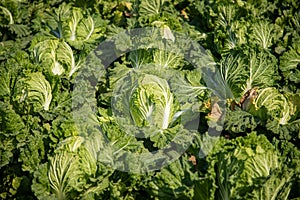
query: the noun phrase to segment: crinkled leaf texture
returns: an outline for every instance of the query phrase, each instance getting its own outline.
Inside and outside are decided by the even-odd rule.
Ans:
[[[226,117],[224,127],[225,131],[226,130],[230,133],[234,135],[241,135],[244,133],[248,132],[252,132],[257,126],[257,120],[255,120],[254,116],[247,112],[240,110],[236,110],[238,111],[227,111],[226,113]]]
[[[24,123],[20,116],[13,110],[12,106],[6,103],[2,102],[0,102],[0,114],[1,112],[0,121],[0,161],[1,159],[0,165],[0,169],[10,163],[14,153],[17,147],[17,142],[16,138],[18,134],[20,134],[25,127]]]
[[[269,120],[275,120],[279,125],[283,125],[288,124],[290,120],[297,117],[299,110],[299,95],[293,95],[288,93],[284,94],[281,94],[277,89],[272,87],[267,87],[269,88],[265,88],[258,91],[258,95],[253,102],[253,104],[249,111],[251,113],[256,116],[260,117],[260,119],[264,121]]]
[[[243,53],[233,53],[229,54],[224,58],[220,62],[220,69],[222,81],[218,80],[222,83],[219,87],[223,87],[227,94],[225,98],[241,98],[246,92],[255,87],[263,88],[268,87],[274,86],[278,79],[278,70],[276,66],[276,59],[273,55],[266,51],[245,50]],[[232,92],[233,96],[232,97],[228,91]]]
[[[194,195],[194,191],[193,189],[194,185],[194,181],[199,180],[199,178],[197,174],[193,172],[193,168],[192,163],[188,161],[187,155],[185,155],[168,166],[168,167],[164,168],[153,177],[152,181],[148,183],[151,189],[150,191],[153,196],[157,199],[165,199],[169,198],[174,199],[172,198],[181,199],[191,199]]]
[[[85,197],[94,197],[104,192],[107,188],[109,186],[107,177],[111,175],[110,169],[104,169],[102,165],[97,163],[99,150],[103,147],[103,141],[100,134],[93,134],[87,139],[80,136],[73,136],[68,138],[62,142],[60,144],[56,150],[54,155],[50,158],[48,163],[40,165],[34,174],[34,179],[32,188],[38,198],[43,199],[45,195],[57,199],[79,199]]]
[[[290,81],[295,83],[299,83],[300,81],[300,71],[299,67],[300,63],[300,48],[299,41],[300,40],[296,41],[295,42],[289,51],[285,52],[280,58],[280,70],[282,71],[285,78],[286,79]]]
[[[103,32],[104,32],[106,23],[98,16],[97,15],[94,17],[90,15],[83,15],[84,11],[82,9],[76,8],[72,8],[72,13],[66,25],[64,36],[69,44],[77,49],[83,49],[85,44],[92,43],[98,40],[104,35]]]
[[[49,82],[47,80],[44,75],[40,72],[34,72],[36,73],[31,73],[25,78],[19,80],[15,89],[17,98],[20,104],[24,102],[27,103],[34,105],[34,110],[38,110],[42,108],[43,110],[48,111],[50,107],[50,104],[52,100],[52,89]]]
[[[63,41],[61,41],[57,39],[47,39],[49,40],[44,40],[38,43],[34,46],[34,54],[36,61],[43,64],[43,66],[47,67],[50,72],[54,75],[58,75],[58,76],[62,75],[66,70],[68,74],[68,77],[70,77],[81,67],[82,61],[80,58],[76,57],[72,49],[69,44]]]
[[[104,31],[106,26],[106,22],[100,18],[97,14],[92,15],[86,10],[77,7],[73,7],[71,4],[62,3],[59,8],[55,8],[53,12],[43,15],[41,21],[46,24],[47,28],[49,29],[53,36],[59,39],[64,38],[66,42],[67,42],[73,47],[77,49],[82,50],[88,47],[92,44],[96,42],[104,35]]]
[[[173,95],[170,90],[169,85],[167,81],[158,77],[151,75],[146,75],[139,80],[138,81],[137,86],[133,90],[131,94],[130,101],[130,109],[131,115],[136,125],[139,126],[146,124],[151,124],[155,125],[159,128],[164,129],[168,128],[169,125],[172,120],[174,113],[174,99]]]
[[[220,139],[214,148],[212,152],[208,155],[207,160],[209,164],[208,171],[204,179],[200,181],[195,189],[196,194],[203,199],[278,199],[287,199],[289,193],[291,188],[291,183],[294,173],[284,168],[285,165],[284,160],[286,158],[281,158],[279,153],[271,143],[267,139],[264,135],[256,135],[254,132],[245,137],[239,137],[233,140]],[[202,195],[208,195],[205,197]]]
[[[153,1],[147,0],[144,1],[143,0],[139,6],[139,13],[142,15],[158,15],[161,11],[162,8],[165,1],[166,0],[155,0]]]

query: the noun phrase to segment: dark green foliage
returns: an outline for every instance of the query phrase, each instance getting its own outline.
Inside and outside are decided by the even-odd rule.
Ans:
[[[67,199],[127,199],[212,199],[279,199],[300,199],[300,4],[295,0],[238,0],[234,1],[222,0],[67,0],[1,0],[0,5],[0,199],[56,199],[60,200]],[[144,37],[131,30],[144,27]]]

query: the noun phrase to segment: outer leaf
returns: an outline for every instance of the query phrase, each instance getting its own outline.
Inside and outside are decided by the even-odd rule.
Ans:
[[[260,46],[264,49],[268,49],[272,44],[274,36],[274,26],[267,21],[260,21],[258,22],[253,24],[252,27],[252,34],[250,34],[250,40],[256,41],[255,42],[256,44]]]
[[[39,72],[35,73],[33,73],[29,75],[29,80],[25,81],[28,86],[27,90],[25,92],[25,99],[27,99],[31,102],[34,102],[38,104],[36,105],[42,106],[44,110],[49,110],[49,108],[52,98],[52,92],[51,87],[49,83],[45,78],[43,74]]]
[[[289,194],[291,190],[291,185],[292,187],[291,181],[293,177],[294,173],[290,172],[289,171],[288,173],[286,169],[280,172],[279,170],[274,172],[275,173],[271,175],[263,186],[253,192],[253,198],[261,200],[265,199],[274,200],[278,199],[287,200],[289,199]]]
[[[142,0],[139,6],[139,14],[142,15],[156,15],[160,13],[163,5],[165,1],[166,0],[155,0],[153,1],[147,0],[143,1]]]
[[[282,57],[280,59],[280,70],[282,70],[285,78],[286,79],[290,81],[295,83],[299,83],[300,81],[300,71],[299,67],[300,61],[300,45],[296,42],[295,42],[290,50],[284,53]]]
[[[37,44],[34,48],[34,55],[37,62],[40,62],[47,63],[47,66],[51,66],[50,67],[51,72],[55,75],[59,75],[63,74],[65,70],[61,62],[59,62],[56,51],[57,51],[58,45],[58,40],[47,40]]]
[[[66,39],[70,45],[78,49],[84,49],[86,44],[91,43],[93,43],[100,39],[103,35],[103,33],[105,29],[106,22],[102,21],[100,17],[98,16],[93,17],[90,15],[85,15],[81,14],[84,13],[82,9],[77,8],[73,8],[71,17],[68,20],[68,28],[65,28],[66,30],[64,34]]]
[[[75,61],[75,56],[71,48],[66,42],[61,42],[63,43],[60,43],[57,53],[57,59],[62,62],[66,64],[68,69],[68,77],[71,77],[80,67],[82,63],[81,64],[81,60],[78,60],[77,64]]]
[[[290,178],[282,179],[282,175],[279,173],[273,173],[279,170],[283,169],[284,163],[280,157],[278,152],[265,136],[262,135],[258,136],[252,133],[246,137],[240,137],[234,140],[228,141],[221,139],[215,147],[212,153],[208,156],[207,160],[210,164],[206,177],[200,185],[207,184],[212,185],[208,182],[213,181],[212,187],[216,187],[216,192],[215,194],[217,199],[254,199],[253,195],[259,196],[258,194],[263,195],[258,198],[261,200],[270,198],[269,193],[261,193],[262,190],[267,191],[269,187],[276,188],[282,188],[282,191],[287,189],[284,196],[286,197],[289,191],[291,180]],[[274,191],[272,198],[280,198],[282,193],[278,191]],[[291,177],[289,173],[282,172],[289,177]],[[276,177],[269,178],[274,175]],[[214,192],[213,188],[210,192]]]
[[[158,199],[165,199],[169,198],[174,199],[190,199],[194,196],[193,185],[194,185],[193,181],[198,180],[197,174],[192,172],[192,166],[189,162],[186,155],[180,158],[182,159],[176,161],[167,167],[163,169],[154,176],[149,185],[151,189],[151,193]]]
[[[66,20],[69,19],[71,11],[71,6],[72,5],[63,3],[56,9],[54,9],[54,12],[50,12],[46,13],[42,16],[42,22],[44,22],[50,30],[53,35],[58,38],[64,38],[65,26]]]
[[[38,168],[34,173],[34,177],[33,182],[31,187],[36,197],[39,199],[51,200],[57,198],[55,195],[51,193],[50,184],[47,173],[48,171],[48,163],[44,163],[44,164],[38,166]]]
[[[78,9],[74,8],[72,11],[72,16],[70,21],[69,22],[70,35],[68,39],[71,41],[73,41],[77,39],[77,37],[76,30],[79,23],[82,18],[83,17],[81,12],[80,9]]]
[[[254,120],[254,116],[247,112],[241,110],[239,111],[227,111],[226,114],[226,118],[224,126],[227,131],[235,136],[238,136],[242,134],[247,132],[251,132],[257,127],[257,123],[255,119]]]
[[[220,72],[224,81],[227,85],[226,86],[230,88],[226,90],[231,90],[234,96],[227,95],[227,98],[240,97],[243,91],[243,85],[245,82],[247,76],[247,72],[245,69],[245,64],[243,60],[239,54],[235,55],[230,54],[220,62]]]
[[[225,53],[230,51],[231,50],[235,49],[243,43],[245,43],[245,36],[246,32],[247,24],[246,24],[240,20],[238,20],[242,14],[240,10],[236,8],[238,6],[234,5],[227,5],[228,3],[221,2],[220,6],[216,7],[216,15],[218,15],[218,21],[216,22],[215,33],[216,37],[214,39],[215,42],[218,47],[218,51],[222,53]]]
[[[19,115],[15,113],[15,112],[12,108],[12,106],[6,103],[2,102],[0,102],[0,141],[1,139],[0,146],[0,169],[4,166],[8,165],[10,162],[17,147],[16,142],[17,144],[16,137],[17,135],[25,129],[25,127],[24,123]]]
[[[45,40],[35,45],[34,50],[35,57],[38,62],[42,62],[46,67],[50,66],[50,68],[51,72],[55,75],[62,75],[66,69],[67,72],[68,70],[68,77],[71,77],[80,67],[82,63],[81,59],[76,60],[73,50],[71,48],[66,42],[57,40]]]
[[[51,187],[56,195],[57,199],[61,200],[68,199],[68,193],[72,191],[72,183],[73,185],[77,178],[78,178],[79,172],[75,163],[76,162],[76,158],[71,154],[65,153],[59,153],[61,154],[56,154],[54,158],[51,159],[50,163],[50,167],[48,173],[48,178],[51,185]]]
[[[215,90],[218,90],[218,96],[226,98],[240,99],[246,92],[255,87],[259,87],[262,88],[270,86],[274,86],[278,79],[278,75],[276,65],[276,58],[268,52],[263,51],[258,53],[252,50],[248,52],[246,50],[245,54],[228,54],[227,57],[220,62],[220,74],[214,71],[215,75],[212,74],[212,72],[204,71],[204,75],[209,76],[204,80],[209,83],[214,81],[210,81],[211,78],[214,77]]]
[[[179,53],[173,52],[169,52],[162,50],[155,50],[154,53],[153,58],[154,56],[153,60],[155,64],[162,68],[177,68],[180,66],[180,62],[182,59],[182,58]]]
[[[251,51],[248,58],[248,62],[245,64],[248,64],[248,68],[247,73],[248,77],[246,83],[244,87],[244,93],[249,90],[255,87],[256,86],[262,88],[270,86],[274,86],[274,85],[278,79],[277,64],[275,56],[271,55],[270,53],[264,51],[257,53],[253,51]]]
[[[30,136],[29,134],[26,139],[26,143],[24,147],[20,148],[20,155],[18,159],[19,162],[22,162],[22,170],[25,171],[34,172],[38,167],[41,162],[42,164],[45,154],[45,145],[44,141],[45,137],[42,133],[36,130],[33,130]]]
[[[3,13],[9,17],[9,24],[14,24],[14,20],[12,14],[6,7],[0,6],[0,8],[3,12]]]
[[[5,98],[6,98],[11,95],[11,88],[12,90],[11,82],[13,78],[12,75],[11,77],[12,72],[8,71],[3,68],[1,68],[0,71],[1,77],[0,75],[0,80],[2,84],[0,86],[0,97],[4,99]]]
[[[181,110],[183,110],[192,106],[197,107],[197,106],[191,104],[196,104],[195,102],[199,103],[200,104],[199,100],[205,101],[208,96],[209,90],[208,92],[208,87],[201,83],[202,79],[200,71],[196,70],[192,70],[194,71],[186,71],[176,72],[173,77],[170,81],[170,83],[172,91],[176,91],[176,97],[181,103]]]
[[[16,94],[20,94],[22,92],[17,90],[22,89],[20,90],[24,89],[24,79],[23,79],[35,66],[32,64],[28,54],[24,51],[18,49],[21,48],[19,45],[14,47],[10,50],[6,52],[7,56],[7,59],[3,62],[1,63],[0,68],[0,79],[1,83],[0,88],[0,99],[8,102],[12,100],[16,100]]]
[[[258,95],[257,97],[254,101],[255,108],[250,111],[253,115],[255,115],[259,116],[262,120],[266,120],[268,115],[274,119],[280,124],[287,124],[291,117],[289,103],[283,94],[279,93],[277,89],[273,88],[267,88],[260,90]]]
[[[148,51],[143,49],[139,49],[141,50],[138,50],[130,52],[129,57],[129,58],[131,62],[132,67],[137,69],[142,67],[142,66],[151,62],[152,60],[152,54]]]

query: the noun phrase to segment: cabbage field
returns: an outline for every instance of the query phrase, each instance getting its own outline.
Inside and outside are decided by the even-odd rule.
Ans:
[[[206,200],[300,200],[300,3],[294,0],[108,0],[0,0],[0,199],[41,200],[155,199],[160,200],[183,199]]]

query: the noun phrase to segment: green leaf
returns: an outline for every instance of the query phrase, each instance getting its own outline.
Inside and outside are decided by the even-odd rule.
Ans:
[[[261,200],[266,199],[274,200],[278,199],[287,200],[289,199],[289,194],[291,190],[291,185],[292,187],[291,181],[293,177],[294,173],[290,172],[287,172],[286,169],[282,172],[278,170],[274,172],[267,180],[264,184],[263,187],[261,187],[257,189],[253,192],[253,198]]]
[[[227,92],[230,94],[226,95],[227,98],[240,97],[243,91],[243,86],[247,77],[247,73],[246,69],[245,64],[241,55],[237,54],[236,55],[232,54],[228,54],[225,58],[220,61],[220,72],[225,83],[224,87],[230,87],[224,91],[232,90],[231,91],[233,95],[234,96],[231,96],[230,92]]]
[[[72,190],[72,186],[77,179],[78,179],[79,171],[77,168],[76,164],[76,160],[75,156],[69,153],[59,153],[61,154],[57,154],[52,158],[50,162],[50,167],[48,172],[48,176],[51,187],[55,194],[58,199],[67,199],[69,194]]]
[[[151,52],[143,49],[139,49],[141,50],[131,51],[129,54],[129,59],[131,62],[132,67],[137,69],[142,67],[142,66],[151,62],[152,58],[152,53],[149,53]]]
[[[52,98],[52,91],[51,87],[49,83],[45,78],[43,74],[39,72],[35,73],[33,73],[28,76],[28,80],[26,81],[25,82],[27,86],[28,87],[23,89],[25,90],[22,90],[24,99],[26,101],[27,100],[32,103],[33,103],[39,107],[36,108],[42,107],[45,111],[49,110],[50,105]],[[23,99],[20,99],[22,103]]]
[[[268,117],[265,115],[269,115],[273,121],[274,119],[280,124],[287,124],[288,122],[291,118],[290,108],[289,103],[285,96],[282,94],[275,88],[274,88],[269,87],[261,90],[259,90],[258,95],[255,99],[253,103],[255,108],[250,108],[250,112],[254,115],[258,116],[263,120],[267,120]]]
[[[27,136],[26,140],[26,144],[21,148],[20,149],[20,155],[18,159],[19,162],[22,162],[22,170],[25,171],[34,172],[42,161],[43,161],[45,154],[45,144],[44,142],[45,136],[41,133],[37,131],[33,131],[33,133],[32,134]]]
[[[274,37],[274,25],[270,23],[267,21],[259,21],[255,23],[251,26],[252,34],[250,34],[250,40],[254,41],[253,43],[257,44],[257,45],[262,47],[264,49],[268,49],[272,44]]]
[[[95,15],[94,17],[90,15],[84,15],[81,13],[85,12],[81,9],[72,7],[72,13],[70,18],[68,21],[68,29],[65,30],[64,37],[65,37],[67,42],[72,46],[78,49],[84,49],[86,44],[87,45],[90,43],[94,43],[98,40],[103,36],[104,36],[104,32],[106,24],[106,22],[102,20],[99,16]]]
[[[190,71],[186,70],[187,71],[179,71],[175,74],[174,75],[172,79],[170,79],[170,85],[172,89],[172,91],[176,91],[176,98],[180,103],[181,101],[181,110],[184,111],[184,110],[193,107],[195,110],[198,104],[199,107],[201,103],[200,101],[205,101],[209,96],[209,88],[202,84],[202,79],[200,70],[194,70]]]
[[[248,59],[246,64],[248,65],[247,74],[247,79],[246,83],[244,87],[244,93],[249,90],[255,87],[259,87],[262,88],[267,87],[274,86],[278,79],[278,75],[277,62],[275,56],[265,51],[258,52],[258,53],[254,51],[250,51],[250,54],[248,55]]]
[[[16,136],[25,130],[26,133],[25,125],[21,117],[14,111],[12,106],[7,103],[1,102],[0,100],[0,142],[0,160],[1,160],[0,164],[0,168],[1,168],[7,165],[11,162],[15,152],[17,149],[17,145],[18,143],[16,139]]]
[[[289,51],[285,52],[280,58],[280,69],[283,73],[284,76],[287,81],[290,81],[295,83],[299,83],[300,81],[300,72],[299,68],[300,60],[300,44],[299,46],[296,40],[295,42]]]
[[[206,198],[212,197],[213,193],[217,199],[267,199],[271,198],[275,199],[281,197],[287,197],[290,190],[291,178],[291,173],[282,171],[285,165],[284,161],[284,157],[281,158],[279,153],[271,143],[267,139],[264,135],[257,136],[254,132],[245,137],[239,137],[233,140],[220,139],[214,148],[212,152],[208,155],[207,160],[209,164],[208,173],[200,182],[199,187],[204,187],[208,184],[212,188]]]
[[[77,58],[75,56],[73,51],[69,45],[65,42],[54,39],[52,40],[45,40],[38,43],[34,46],[34,52],[35,58],[37,62],[40,62],[51,71],[53,75],[62,75],[66,70],[68,74],[68,77],[70,77],[81,67],[82,61],[81,57]]]
[[[35,171],[33,175],[34,175],[32,186],[32,189],[36,197],[40,199],[50,200],[52,199],[56,199],[58,198],[54,195],[56,194],[51,193],[50,184],[48,177],[48,163],[44,163],[44,164],[39,165],[37,170]]]
[[[142,0],[139,6],[139,14],[143,16],[144,15],[156,15],[160,14],[162,7],[165,2],[165,0],[155,0],[153,1],[147,0],[143,1]]]
[[[9,24],[14,24],[14,20],[12,14],[6,7],[0,6],[0,8],[3,12],[3,13],[9,17]]]
[[[179,158],[181,159],[174,162],[167,167],[163,169],[155,175],[149,184],[151,194],[158,199],[164,199],[168,198],[175,199],[191,199],[194,195],[194,191],[193,189],[194,185],[194,181],[198,180],[197,174],[192,172],[192,164],[188,160],[187,154]]]
[[[174,111],[174,100],[169,87],[167,81],[151,75],[147,75],[138,81],[138,88],[134,89],[132,92],[131,102],[130,106],[131,110],[131,115],[136,125],[140,126],[145,124],[154,124],[158,127],[162,129],[167,129],[173,117]]]
[[[120,88],[117,88],[118,94],[113,101],[117,104],[113,107],[118,112],[122,112],[124,116],[128,120],[132,121],[132,123],[139,127],[147,126],[154,127],[160,130],[168,128],[173,119],[175,113],[177,109],[175,100],[171,91],[168,83],[166,80],[154,75],[144,74],[133,74],[122,79],[118,84]],[[120,101],[117,99],[122,96],[124,98]]]
[[[236,111],[227,111],[226,113],[226,117],[224,127],[224,129],[235,136],[238,136],[248,132],[252,132],[257,126],[257,122],[254,118],[254,116],[247,112],[240,110]]]

